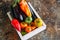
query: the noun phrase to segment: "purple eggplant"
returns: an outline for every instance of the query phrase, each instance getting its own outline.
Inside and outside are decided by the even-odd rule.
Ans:
[[[11,13],[13,17],[19,20],[20,21],[24,21],[26,19],[26,15],[23,13],[25,12],[23,12],[19,9],[19,5],[18,4],[13,8],[11,5],[11,12],[13,13]]]

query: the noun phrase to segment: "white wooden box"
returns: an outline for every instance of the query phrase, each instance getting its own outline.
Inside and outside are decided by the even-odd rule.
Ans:
[[[30,7],[34,12],[37,17],[40,18],[43,24],[43,26],[39,27],[32,31],[23,36],[22,35],[18,30],[16,30],[18,34],[21,39],[22,40],[27,40],[37,34],[46,29],[46,25],[45,24],[42,20],[38,14],[35,10],[30,3],[29,1],[28,4]],[[10,12],[7,13],[7,14],[10,20],[12,20],[11,15],[10,17]]]

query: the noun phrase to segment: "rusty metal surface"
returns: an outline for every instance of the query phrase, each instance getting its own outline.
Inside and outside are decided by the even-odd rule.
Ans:
[[[44,31],[43,31],[40,33],[36,35],[29,39],[27,40],[60,40],[60,29],[58,31],[58,28],[60,28],[60,16],[59,17],[60,11],[59,12],[60,8],[59,10],[60,7],[57,7],[56,1],[54,0],[51,2],[51,0],[50,1],[46,0],[47,1],[41,0],[29,0],[38,13],[44,21],[46,23],[47,27],[48,28]],[[1,3],[0,1],[0,40],[20,40],[20,39],[17,33],[13,27],[11,26],[10,21],[8,17],[5,12],[1,10],[2,9],[1,6],[4,6],[2,5],[6,3],[7,5],[10,5],[8,3],[12,3],[10,2],[7,3],[7,2],[6,1],[8,0],[3,0]],[[8,9],[9,9],[9,8],[8,7]]]

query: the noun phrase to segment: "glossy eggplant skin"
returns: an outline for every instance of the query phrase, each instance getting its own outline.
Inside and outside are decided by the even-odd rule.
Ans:
[[[25,20],[22,21],[25,21],[26,17],[27,17],[25,13],[23,12],[19,6],[20,6],[17,2],[18,9],[20,14],[23,15],[23,19]]]
[[[29,4],[28,4],[31,12],[33,21],[37,18],[37,17],[32,9]]]
[[[18,18],[16,13],[12,5],[11,8],[11,14],[13,18]]]
[[[19,4],[17,2],[17,5],[13,8],[11,5],[11,14],[13,17],[14,18],[18,19],[20,23],[21,22],[24,21],[26,17],[26,14],[25,16],[24,11],[23,13],[19,7]]]

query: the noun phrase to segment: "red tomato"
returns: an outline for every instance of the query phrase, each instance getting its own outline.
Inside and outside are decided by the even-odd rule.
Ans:
[[[28,25],[25,29],[26,32],[28,33],[32,31],[31,27],[29,26]]]
[[[21,27],[17,19],[13,19],[11,22],[12,26],[19,31],[21,31]]]
[[[24,29],[27,25],[27,23],[23,22],[20,23],[22,29]]]

